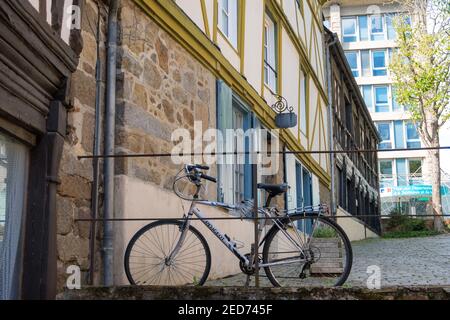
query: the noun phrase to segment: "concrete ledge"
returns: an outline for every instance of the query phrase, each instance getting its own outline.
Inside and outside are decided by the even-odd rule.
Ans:
[[[58,295],[57,299],[62,300],[450,300],[450,287],[426,287],[422,286],[418,287],[395,287],[385,288],[378,290],[371,290],[364,288],[269,288],[219,287],[142,287],[120,286],[111,288],[101,287],[89,287],[79,290],[68,290]]]

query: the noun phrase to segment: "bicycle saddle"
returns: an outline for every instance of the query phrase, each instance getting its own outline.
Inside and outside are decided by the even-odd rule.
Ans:
[[[289,188],[288,184],[284,183],[285,184],[275,184],[277,185],[259,183],[257,186],[258,188],[264,190],[269,193],[270,196],[274,197],[276,196],[284,193],[287,192],[288,188]]]

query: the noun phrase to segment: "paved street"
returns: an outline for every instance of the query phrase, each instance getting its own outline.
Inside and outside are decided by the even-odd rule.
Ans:
[[[354,256],[352,271],[346,285],[349,286],[366,286],[366,282],[369,276],[366,269],[370,266],[379,266],[381,274],[381,287],[396,285],[450,285],[450,235],[441,235],[443,236],[407,239],[374,239],[356,242],[352,244]],[[244,285],[246,277],[241,274],[229,278],[207,282],[206,285],[215,286],[240,286]],[[262,286],[270,286],[266,278],[262,278]]]

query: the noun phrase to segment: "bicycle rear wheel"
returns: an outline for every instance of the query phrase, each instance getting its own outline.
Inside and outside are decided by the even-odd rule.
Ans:
[[[179,240],[182,233],[183,221],[159,221],[149,224],[138,231],[132,238],[127,247],[124,260],[126,275],[131,285],[161,285],[165,286],[186,285],[203,285],[209,274],[211,263],[211,256],[209,247],[206,241],[199,231],[192,226],[190,226],[180,249],[169,263],[167,259],[173,251]]]
[[[284,222],[284,229],[280,229],[276,225],[272,227],[267,236],[263,250],[263,263],[272,264],[264,268],[267,276],[272,284],[277,287],[296,287],[319,286],[323,287],[340,286],[347,280],[352,264],[352,251],[350,241],[342,228],[333,221],[325,217],[299,215],[286,218]]]

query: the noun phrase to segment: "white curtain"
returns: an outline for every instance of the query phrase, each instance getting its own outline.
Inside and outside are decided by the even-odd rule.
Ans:
[[[28,149],[23,145],[18,143],[4,135],[0,134],[0,159],[1,163],[0,170],[0,199],[3,203],[0,206],[0,299],[19,299],[21,263],[22,252],[21,237],[25,204],[25,199],[26,185],[28,173]]]

